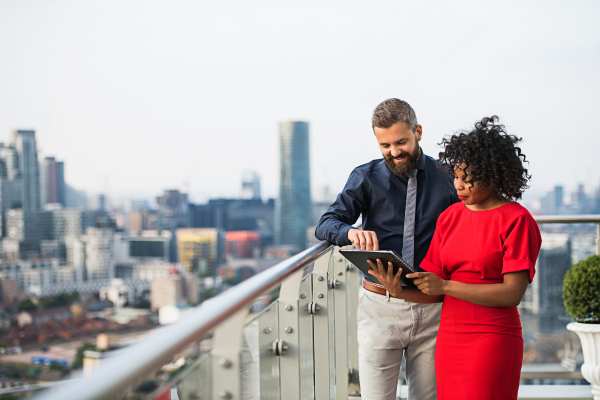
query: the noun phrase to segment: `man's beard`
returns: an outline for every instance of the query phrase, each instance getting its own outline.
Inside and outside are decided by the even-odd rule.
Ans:
[[[403,152],[395,158],[391,154],[388,156],[384,156],[385,162],[389,168],[396,176],[403,177],[408,177],[416,167],[418,163],[420,156],[420,148],[417,144],[412,154],[407,152]],[[398,164],[393,160],[404,158],[402,157],[407,157],[402,163]]]

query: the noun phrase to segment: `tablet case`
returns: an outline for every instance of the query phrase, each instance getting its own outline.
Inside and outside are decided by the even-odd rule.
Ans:
[[[398,272],[399,268],[402,268],[402,272],[400,277],[400,281],[402,286],[416,287],[413,281],[414,279],[407,278],[406,275],[415,272],[404,260],[393,251],[389,250],[369,251],[371,250],[340,250],[340,253],[353,264],[358,268],[374,282],[381,285],[381,284],[375,277],[368,273],[371,268],[367,261],[370,260],[376,263],[376,260],[379,259],[383,262],[386,272],[388,267],[388,262],[392,262],[394,275]]]

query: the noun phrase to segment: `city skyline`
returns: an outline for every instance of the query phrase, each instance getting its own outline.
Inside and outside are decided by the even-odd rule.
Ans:
[[[66,184],[71,194],[71,202],[82,203],[81,195],[87,196],[85,208],[90,209],[109,210],[109,208],[122,207],[125,203],[137,204],[140,208],[160,209],[160,204],[156,202],[158,194],[163,191],[180,191],[173,185],[160,189],[149,197],[112,196],[110,192],[92,193],[77,190],[64,181],[64,162],[38,152],[37,157],[39,165],[36,169],[39,182],[37,192],[33,197],[38,197],[41,207],[50,202],[54,209],[58,204],[64,208],[75,207],[82,207],[82,205],[67,204]],[[529,191],[520,201],[533,212],[544,214],[568,214],[589,213],[590,209],[594,214],[600,208],[600,180],[596,186],[593,182],[565,184],[557,181],[546,190],[537,192],[533,195]],[[200,198],[192,198],[185,191],[181,191],[189,204],[201,204],[220,199],[241,199],[252,198],[265,201],[279,198],[279,196],[271,197],[261,196],[260,185],[261,177],[254,171],[246,170],[241,174],[239,182],[233,182],[232,186],[238,189],[231,191],[232,195]],[[11,132],[12,138],[8,142],[8,148],[0,141],[0,149],[4,150],[3,157],[15,157],[10,155],[16,138],[23,134],[32,136],[33,151],[29,158],[33,156],[36,147],[35,130],[16,129]],[[332,202],[337,194],[327,185],[315,187],[311,184],[309,190],[317,194],[312,202],[323,203]],[[19,170],[25,166],[8,166],[7,173],[10,179],[17,172],[16,178],[21,179]],[[558,202],[565,207],[548,206],[549,196],[555,197]],[[554,191],[560,190],[560,198]],[[80,198],[74,199],[74,194]],[[587,204],[580,204],[582,200]]]
[[[340,191],[353,167],[381,157],[370,128],[371,111],[381,101],[392,96],[405,99],[414,107],[424,130],[422,146],[426,154],[436,157],[442,137],[469,126],[483,115],[498,114],[511,133],[524,137],[523,150],[531,162],[532,184],[528,196],[539,197],[558,183],[572,191],[580,182],[595,188],[600,176],[593,162],[600,140],[592,113],[600,104],[596,94],[598,86],[600,28],[593,17],[600,9],[599,3],[507,2],[496,5],[471,2],[452,3],[378,2],[369,4],[333,2],[290,5],[266,2],[228,4],[173,2],[82,2],[1,2],[0,7],[0,49],[6,60],[0,67],[0,138],[7,137],[11,129],[36,129],[40,153],[65,161],[65,180],[71,186],[91,194],[108,192],[111,197],[150,198],[170,187],[187,192],[194,202],[216,197],[237,197],[243,170],[255,170],[261,177],[262,197],[277,197],[277,128],[279,121],[290,119],[309,121],[313,135],[311,149],[313,189],[327,184],[335,194]]]

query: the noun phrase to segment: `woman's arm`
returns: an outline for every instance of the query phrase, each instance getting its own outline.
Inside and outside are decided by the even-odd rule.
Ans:
[[[490,307],[513,307],[518,305],[522,299],[529,283],[529,270],[513,272],[503,274],[503,283],[491,284],[470,284],[456,281],[444,280],[432,273],[426,272],[419,272],[407,275],[407,277],[414,278],[419,290],[428,295],[447,295],[479,305]]]
[[[420,303],[433,303],[442,302],[444,297],[443,295],[429,295],[416,288],[406,287],[402,287],[399,280],[402,269],[400,268],[396,275],[393,274],[393,264],[389,261],[387,272],[385,270],[382,262],[378,259],[376,264],[369,260],[367,261],[371,267],[370,274],[377,278],[390,294],[393,297],[400,298],[408,301]]]

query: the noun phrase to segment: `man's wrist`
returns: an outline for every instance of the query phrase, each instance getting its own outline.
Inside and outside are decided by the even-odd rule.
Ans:
[[[351,244],[352,243],[350,239],[348,234],[350,230],[355,229],[354,227],[350,225],[345,225],[347,226],[342,227],[339,232],[339,237],[341,238],[345,238],[347,242],[347,244]]]

